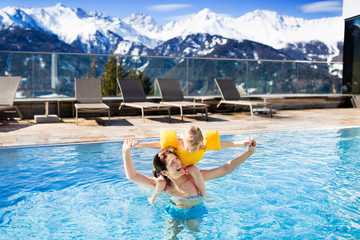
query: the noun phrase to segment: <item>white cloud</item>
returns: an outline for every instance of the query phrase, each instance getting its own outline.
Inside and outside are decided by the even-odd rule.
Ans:
[[[318,1],[320,2],[309,3],[311,4],[306,4],[301,6],[302,11],[307,13],[310,12],[333,12],[342,11],[342,6],[341,1]]]
[[[160,12],[167,12],[176,10],[184,8],[188,8],[192,6],[188,4],[162,4],[160,5],[156,5],[149,7],[150,10]]]

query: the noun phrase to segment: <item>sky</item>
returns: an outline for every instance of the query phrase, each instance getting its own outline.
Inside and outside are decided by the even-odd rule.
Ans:
[[[94,11],[100,12],[105,14],[123,19],[134,13],[141,13],[152,16],[158,24],[164,25],[171,21],[181,19],[198,12],[205,8],[208,8],[215,13],[237,18],[248,12],[251,12],[257,9],[276,11],[280,14],[308,19],[314,19],[326,17],[342,16],[342,6],[343,2],[340,0],[322,1],[306,0],[212,0],[208,1],[200,0],[29,0],[0,0],[0,9],[9,6],[30,8],[34,7],[38,8],[54,6],[59,3],[71,8],[81,8],[89,12]]]

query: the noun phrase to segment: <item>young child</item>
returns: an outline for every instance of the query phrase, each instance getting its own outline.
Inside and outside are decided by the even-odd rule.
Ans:
[[[202,134],[201,130],[198,127],[192,126],[187,128],[183,131],[182,138],[178,139],[175,130],[162,130],[160,133],[160,142],[139,143],[137,147],[140,148],[149,148],[170,149],[177,155],[182,164],[182,167],[187,174],[191,176],[200,193],[204,197],[206,197],[206,189],[203,177],[199,169],[194,164],[201,160],[206,150],[219,150],[222,148],[245,146],[251,146],[254,140],[247,139],[244,141],[238,141],[232,142],[228,141],[224,142],[220,142],[220,138],[217,131],[207,131]],[[159,177],[153,193],[149,200],[152,204],[160,192],[164,191],[166,184],[165,178]]]

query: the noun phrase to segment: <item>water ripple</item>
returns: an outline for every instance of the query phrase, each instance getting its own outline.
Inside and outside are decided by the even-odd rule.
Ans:
[[[256,133],[221,136],[222,141],[243,139],[247,137],[254,137],[258,142],[257,152],[239,168],[230,175],[206,183],[210,201],[205,203],[208,213],[199,223],[198,230],[191,229],[188,223],[176,223],[164,210],[169,203],[166,194],[161,194],[153,206],[146,202],[152,191],[133,184],[125,178],[121,156],[121,143],[87,144],[53,147],[1,150],[0,163],[0,239],[68,239],[72,238],[89,239],[161,239],[177,232],[180,239],[244,239],[248,238],[263,239],[357,239],[360,235],[360,163],[358,156],[360,149],[360,128],[353,129],[341,129]],[[210,168],[219,166],[243,153],[245,148],[232,148],[206,152],[204,159],[198,163],[199,168]],[[151,176],[152,158],[156,150],[135,149],[133,153],[135,167],[140,173]]]

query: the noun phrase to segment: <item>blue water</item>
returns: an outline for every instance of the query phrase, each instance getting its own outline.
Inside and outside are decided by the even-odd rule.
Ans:
[[[206,213],[200,220],[176,221],[164,210],[170,206],[167,196],[163,194],[156,200],[155,205],[148,204],[147,199],[151,194],[151,190],[133,184],[125,178],[122,162],[122,143],[105,143],[7,149],[0,149],[0,239],[166,239],[173,236],[181,239],[360,239],[360,128],[330,129],[252,133],[225,136],[221,136],[221,141],[242,139],[253,136],[258,142],[257,152],[233,173],[222,178],[206,182],[210,201],[205,203]],[[198,165],[200,169],[216,167],[221,165],[244,152],[245,148],[232,148],[219,151],[209,151]],[[142,174],[151,175],[152,159],[157,151],[148,149],[135,149],[132,153],[135,168]]]

